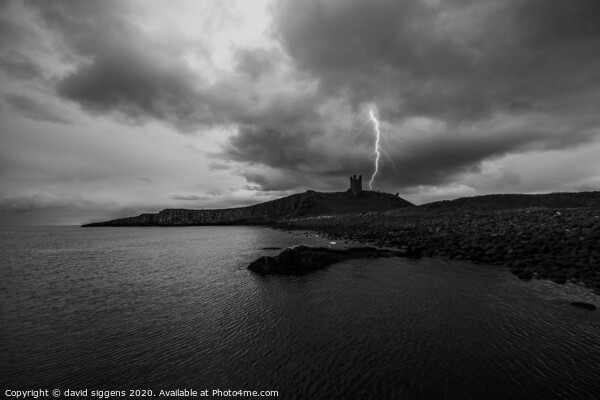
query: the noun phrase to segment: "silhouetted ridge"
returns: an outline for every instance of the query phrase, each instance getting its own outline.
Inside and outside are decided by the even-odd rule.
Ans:
[[[593,192],[561,193],[537,194],[497,194],[469,197],[465,197],[453,200],[446,200],[429,203],[414,207],[405,211],[410,214],[433,213],[474,212],[487,212],[514,209],[541,208],[579,208],[600,207],[600,192],[595,191]]]
[[[397,208],[414,206],[409,202],[392,194],[368,191],[363,191],[356,197],[350,192],[323,193],[312,191],[308,191],[304,193],[297,194],[247,207],[209,210],[169,209],[162,210],[158,213],[146,213],[138,216],[84,225],[85,227],[94,226],[164,226],[197,225],[259,224],[271,223],[284,218],[355,213],[371,211],[384,211]]]

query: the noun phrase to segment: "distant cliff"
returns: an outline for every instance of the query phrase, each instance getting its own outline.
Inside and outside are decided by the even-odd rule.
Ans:
[[[82,225],[86,227],[113,226],[170,226],[203,225],[265,224],[275,222],[281,219],[286,218],[335,214],[344,214],[371,211],[384,211],[397,208],[414,206],[409,202],[392,194],[367,191],[363,191],[359,197],[353,197],[350,192],[321,193],[313,191],[293,195],[279,199],[246,207],[224,209],[202,210],[176,209],[166,209],[156,213],[146,213],[138,216]]]
[[[475,212],[490,212],[502,210],[544,208],[596,208],[600,207],[600,191],[590,191],[588,192],[553,193],[539,194],[495,194],[479,196],[458,198],[454,200],[443,200],[425,204],[407,209],[390,210],[387,214],[390,216],[403,215],[409,214],[414,215]]]

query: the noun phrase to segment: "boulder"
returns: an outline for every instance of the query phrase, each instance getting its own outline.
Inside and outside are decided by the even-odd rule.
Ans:
[[[278,255],[274,256],[263,256],[252,262],[248,267],[251,271],[266,274],[279,274],[305,272],[323,268],[338,262],[351,259],[364,258],[395,257],[416,257],[418,255],[408,249],[403,249],[396,251],[379,249],[372,247],[360,247],[344,249],[338,249],[319,247],[298,246],[286,249]]]
[[[588,303],[577,301],[576,301],[569,303],[573,306],[590,310],[596,310],[597,307],[595,305]]]

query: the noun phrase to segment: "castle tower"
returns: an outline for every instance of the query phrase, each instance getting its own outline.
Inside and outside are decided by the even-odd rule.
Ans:
[[[362,190],[362,175],[357,176],[355,175],[350,177],[350,190],[352,193],[353,197],[357,197],[361,194]]]

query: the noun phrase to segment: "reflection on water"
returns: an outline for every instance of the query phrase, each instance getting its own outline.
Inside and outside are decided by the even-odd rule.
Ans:
[[[128,228],[72,228],[28,228],[0,231],[1,247],[0,293],[2,320],[0,331],[0,382],[3,389],[60,388],[119,389],[142,388],[217,388],[279,390],[282,398],[520,398],[524,399],[573,398],[592,399],[600,390],[600,313],[570,307],[569,300],[597,300],[581,289],[544,282],[521,282],[502,269],[429,259],[415,260],[398,259],[351,260],[305,276],[259,276],[244,269],[257,256],[279,252],[260,248],[325,243],[322,239],[252,227]]]

